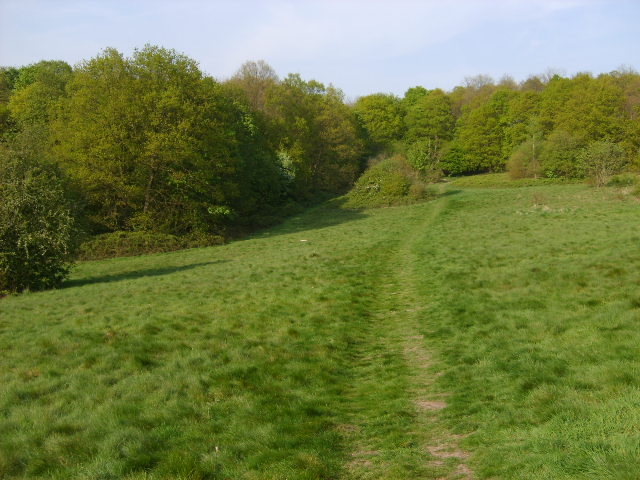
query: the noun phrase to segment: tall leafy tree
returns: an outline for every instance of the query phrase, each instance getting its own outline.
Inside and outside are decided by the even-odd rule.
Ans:
[[[20,68],[14,81],[8,106],[12,116],[22,129],[36,124],[47,125],[53,110],[56,106],[59,99],[64,96],[66,86],[72,75],[72,68],[64,61],[42,61],[35,64]]]
[[[403,122],[404,112],[401,101],[396,96],[389,94],[378,93],[358,98],[354,105],[354,111],[357,117],[367,132],[370,140],[375,148],[383,148],[402,138],[404,131],[404,124]]]
[[[17,77],[18,70],[14,68],[0,67],[0,142],[2,137],[10,128],[12,124],[10,117],[10,111],[8,106],[10,97],[13,89],[13,86]]]
[[[204,78],[195,61],[174,51],[147,45],[128,58],[111,48],[80,66],[69,86],[69,95],[56,122],[57,150],[64,166],[80,185],[88,199],[92,219],[98,228],[109,230],[126,228],[155,229],[179,233],[195,230],[213,231],[219,228],[233,211],[239,195],[238,172],[243,166],[238,135],[241,130],[249,128],[244,115],[224,94],[219,84],[208,78]]]
[[[456,131],[457,137],[456,141],[458,149],[465,153],[456,158],[463,164],[455,167],[458,172],[475,173],[493,171],[499,171],[503,169],[509,156],[504,150],[504,143],[505,121],[510,102],[516,92],[502,89],[495,92],[487,101],[476,108],[466,110],[458,122]]]
[[[407,110],[414,105],[423,97],[427,95],[429,91],[424,87],[420,86],[416,86],[408,89],[405,93],[402,99],[403,107]]]
[[[269,91],[267,106],[278,140],[278,149],[283,168],[289,173],[293,183],[294,196],[306,197],[318,191],[334,191],[346,188],[354,182],[360,170],[364,146],[358,132],[356,120],[349,108],[345,105],[342,92],[332,87],[326,87],[322,84],[313,80],[305,82],[298,74],[291,74]]]
[[[581,74],[570,80],[569,91],[563,108],[559,109],[555,117],[554,128],[566,131],[586,140],[594,141],[606,138],[617,142],[622,140],[624,129],[624,92],[608,75],[595,78],[588,74]]]
[[[538,93],[534,91],[528,90],[526,91],[513,91],[506,110],[502,116],[501,121],[504,131],[503,149],[503,154],[506,158],[522,143],[529,140],[534,146],[541,143],[543,134],[538,116],[539,112],[540,97]]]
[[[405,138],[407,142],[411,143],[421,139],[430,139],[436,144],[443,141],[450,140],[453,136],[453,132],[455,121],[452,110],[452,105],[449,97],[441,89],[436,89],[428,92],[415,101],[413,105],[408,108],[405,120],[406,129]]]
[[[585,145],[585,139],[563,130],[554,130],[545,141],[542,147],[540,155],[540,166],[544,175],[548,177],[556,177],[579,178],[584,177],[585,173],[584,165],[579,160],[579,154]]]
[[[471,77],[466,77],[463,86],[457,86],[449,94],[452,104],[454,115],[457,119],[466,111],[478,107],[487,101],[496,89],[495,85],[492,78],[486,75],[478,75]]]
[[[280,81],[274,69],[267,63],[263,60],[245,62],[228,82],[244,91],[250,106],[257,111],[265,111],[265,107],[268,91],[271,87]]]

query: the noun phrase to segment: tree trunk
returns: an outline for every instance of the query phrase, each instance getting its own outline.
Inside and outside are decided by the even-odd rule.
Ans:
[[[149,175],[149,176],[145,193],[145,198],[144,202],[143,213],[147,213],[148,210],[151,197],[151,189],[153,182],[155,173],[154,169],[152,169]]]

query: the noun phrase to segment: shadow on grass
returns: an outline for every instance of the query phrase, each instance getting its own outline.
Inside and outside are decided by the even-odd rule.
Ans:
[[[314,230],[329,227],[366,218],[367,216],[362,209],[351,209],[344,207],[346,199],[339,197],[324,202],[316,206],[307,209],[303,212],[288,218],[278,225],[274,226],[262,231],[257,232],[248,238],[254,238],[269,237],[301,232],[308,230]]]
[[[334,226],[345,223],[357,221],[368,217],[366,208],[354,208],[346,207],[347,199],[343,197],[338,197],[326,201],[314,207],[308,209],[302,213],[288,218],[282,223],[278,225],[256,233],[248,238],[270,237],[279,235],[296,233],[308,230],[314,230]],[[416,202],[414,203],[427,203],[437,200],[442,197],[456,195],[462,192],[462,189],[453,188],[449,188],[431,198]],[[388,208],[383,206],[381,207],[373,207],[370,209],[383,208]]]
[[[453,188],[449,188],[439,195],[438,198],[441,197],[445,197],[449,196],[456,195],[462,192],[462,190],[460,189]]]
[[[228,260],[217,260],[219,261],[203,262],[180,266],[171,266],[130,271],[114,274],[76,279],[68,280],[63,283],[62,288],[70,288],[93,284],[104,283],[108,283],[147,277],[161,276],[214,264],[224,263]]]

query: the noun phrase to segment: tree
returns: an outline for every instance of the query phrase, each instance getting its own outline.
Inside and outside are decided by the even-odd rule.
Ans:
[[[402,100],[403,107],[407,110],[414,105],[423,97],[428,94],[429,91],[425,88],[421,86],[416,86],[408,89],[405,93]]]
[[[515,90],[518,88],[518,85],[512,76],[505,74],[500,79],[497,85],[498,87],[502,89]]]
[[[531,141],[535,146],[541,143],[543,135],[543,131],[538,117],[539,109],[539,94],[532,91],[513,91],[510,96],[506,110],[502,116],[500,122],[503,129],[503,145],[502,149],[504,158],[508,158],[520,144],[526,141]]]
[[[610,76],[602,76],[596,79],[588,74],[579,74],[570,80],[566,101],[562,108],[557,112],[554,123],[554,128],[566,131],[583,138],[587,141],[594,141],[607,138],[618,142],[623,140],[626,120],[624,113],[625,102],[623,89],[616,85]]]
[[[13,67],[0,67],[0,85],[2,85],[2,97],[3,101],[8,101],[8,95],[14,88],[20,72],[17,68]]]
[[[520,84],[520,90],[527,92],[534,92],[538,93],[544,90],[545,86],[543,80],[538,76],[534,75],[530,76]]]
[[[458,122],[456,130],[458,147],[464,152],[461,165],[456,166],[457,171],[467,173],[476,173],[503,170],[510,153],[506,153],[504,147],[505,120],[511,100],[517,93],[507,90],[498,90],[484,103],[477,108],[467,109]]]
[[[485,87],[494,85],[494,81],[492,77],[488,75],[483,74],[479,74],[474,76],[468,76],[464,78],[465,87],[470,88],[475,90],[479,90]]]
[[[491,77],[484,75],[478,75],[474,77],[465,77],[465,86],[458,86],[453,89],[449,95],[452,102],[453,111],[456,118],[460,117],[464,112],[470,109],[476,108],[488,100],[488,98],[492,95],[496,88]]]
[[[35,124],[47,125],[52,114],[52,110],[56,107],[58,99],[64,96],[66,86],[72,75],[72,68],[64,61],[42,61],[35,64],[20,68],[14,83],[8,106],[12,116],[21,128],[27,128]]]
[[[273,68],[263,60],[245,62],[238,70],[230,80],[230,83],[236,86],[244,91],[251,107],[256,110],[261,111],[265,111],[265,104],[269,88],[279,82],[278,76]]]
[[[430,139],[434,145],[438,145],[443,141],[450,140],[453,136],[453,132],[455,121],[453,115],[451,102],[448,96],[440,89],[435,89],[420,97],[408,110],[405,119],[406,130],[405,137],[406,141],[410,143],[414,142],[420,139]]]
[[[525,141],[517,147],[507,162],[507,169],[511,178],[513,179],[531,177],[537,177],[541,174],[540,167],[540,160],[541,142],[536,142],[535,137],[533,139]]]
[[[100,55],[80,65],[68,87],[68,93],[55,124],[55,149],[64,168],[80,187],[88,201],[88,211],[96,232],[123,229],[153,230],[179,234],[197,231],[215,232],[224,228],[230,217],[247,213],[236,209],[249,205],[241,197],[244,167],[263,158],[252,149],[255,127],[251,115],[233,100],[217,82],[203,76],[195,61],[174,51],[147,45],[128,59],[114,49],[107,49]],[[254,155],[251,160],[242,155]]]
[[[10,111],[8,105],[11,93],[13,89],[13,85],[17,76],[17,69],[11,68],[0,67],[0,137],[11,128],[12,124],[10,117]]]
[[[433,175],[439,168],[440,157],[441,157],[439,148],[431,138],[425,138],[424,139],[418,140],[411,144],[407,150],[406,158],[409,165],[419,172],[425,175]]]
[[[59,172],[56,168],[35,158],[36,148],[6,148],[0,156],[0,292],[13,292],[27,289],[36,290],[58,287],[68,274],[78,237],[75,218]]]
[[[297,74],[290,74],[281,82],[270,89],[266,107],[272,122],[272,137],[277,141],[279,157],[283,162],[283,167],[291,177],[293,196],[299,199],[308,197],[320,191],[336,192],[344,189],[354,182],[361,170],[364,146],[359,134],[356,120],[349,108],[345,105],[342,92],[332,87],[326,87],[315,80],[305,81]]]
[[[387,147],[395,141],[400,140],[403,134],[403,116],[404,114],[401,102],[396,96],[389,94],[377,93],[371,95],[360,97],[354,105],[354,112],[361,123],[366,130],[374,148],[379,149]]]
[[[440,165],[444,173],[451,175],[463,175],[473,171],[474,166],[467,164],[469,160],[463,147],[458,140],[454,138],[454,140],[445,144],[441,151],[441,160]]]
[[[556,130],[547,138],[542,147],[540,154],[540,166],[544,176],[552,177],[583,178],[585,174],[584,166],[579,160],[578,154],[584,145],[584,140],[568,132],[560,130]]]
[[[605,186],[612,176],[621,172],[628,163],[628,161],[623,148],[619,145],[606,140],[593,142],[579,153],[578,157],[578,161],[583,164],[588,174],[596,186]]]

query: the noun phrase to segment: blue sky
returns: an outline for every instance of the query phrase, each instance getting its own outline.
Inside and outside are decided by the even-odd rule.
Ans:
[[[147,43],[173,48],[197,60],[204,71],[220,80],[228,77],[246,60],[265,59],[282,76],[292,72],[342,88],[349,98],[376,92],[389,92],[401,95],[408,87],[418,85],[448,89],[463,82],[466,75],[487,74],[497,79],[506,73],[518,80],[553,69],[570,75],[580,71],[607,72],[624,65],[640,69],[640,0],[336,0],[208,0],[0,0],[0,65],[18,66],[44,59],[61,59],[73,64],[96,55],[108,45],[128,54]]]

